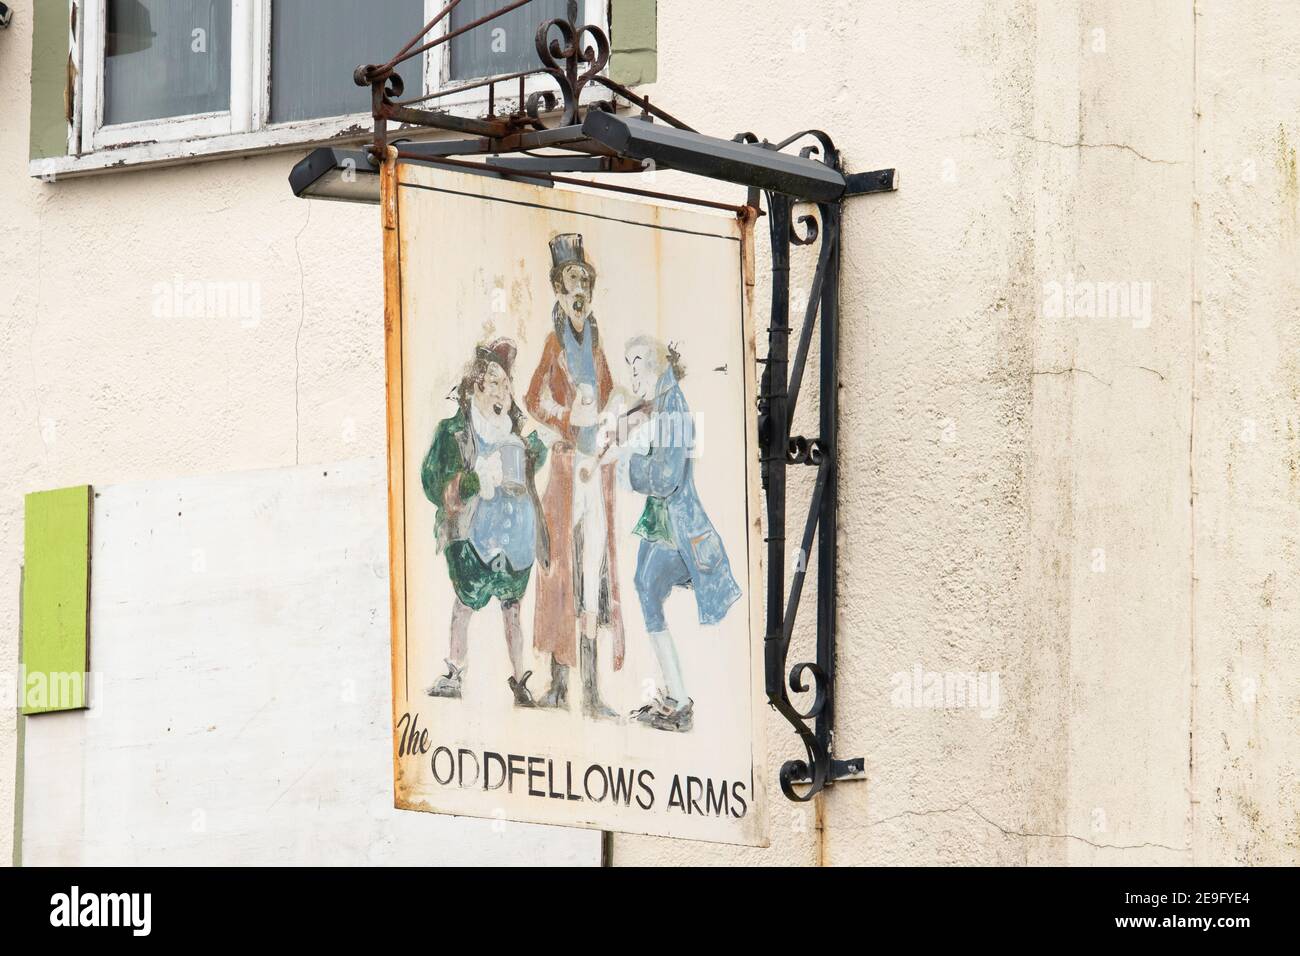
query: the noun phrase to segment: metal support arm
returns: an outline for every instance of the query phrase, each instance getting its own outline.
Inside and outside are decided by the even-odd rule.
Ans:
[[[864,774],[864,758],[836,759],[834,749],[834,702],[836,654],[838,427],[839,370],[838,365],[839,279],[842,202],[846,196],[895,188],[894,170],[883,170],[848,179],[849,188],[817,204],[818,216],[793,216],[795,197],[769,190],[767,198],[772,256],[772,299],[767,352],[758,400],[762,480],[767,500],[767,614],[764,646],[766,694],[771,705],[790,723],[805,748],[805,758],[786,761],[779,770],[780,787],[789,800],[805,803],[834,782]],[[800,545],[792,554],[794,566],[787,598],[786,569],[787,467],[808,464],[818,469]],[[822,244],[792,368],[789,360],[791,247],[818,243]],[[814,543],[817,563],[816,660],[789,665],[788,655]],[[818,435],[813,439],[791,434],[791,425],[815,331],[819,333],[820,371]],[[809,134],[819,143],[800,152],[804,162],[816,154],[828,169],[841,176],[839,155],[829,137],[818,131],[809,131],[768,149],[780,149]],[[813,692],[813,702],[802,711],[789,696]],[[744,133],[737,140],[753,139]]]

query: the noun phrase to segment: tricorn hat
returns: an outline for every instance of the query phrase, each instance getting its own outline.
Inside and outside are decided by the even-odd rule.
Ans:
[[[595,269],[586,259],[583,244],[583,235],[576,233],[558,235],[550,240],[550,248],[553,262],[551,274],[555,278],[563,267],[570,264],[582,265],[594,279]]]
[[[517,348],[512,340],[502,337],[487,344],[478,346],[478,353],[482,358],[499,364],[504,370],[508,376],[512,376],[513,365],[517,354]]]

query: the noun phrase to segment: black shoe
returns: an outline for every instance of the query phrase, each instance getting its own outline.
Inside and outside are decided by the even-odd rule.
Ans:
[[[689,732],[693,727],[693,700],[689,699],[683,704],[679,705],[672,698],[665,698],[643,708],[638,713],[636,720],[658,730],[677,733]]]
[[[526,683],[533,671],[527,671],[520,680],[516,680],[512,675],[507,682],[514,695],[514,702],[516,707],[533,708],[537,706],[531,691],[526,687]]]
[[[602,700],[597,684],[597,654],[595,639],[582,638],[580,644],[580,658],[583,699],[583,711],[586,716],[600,719],[619,720],[619,715]]]
[[[634,723],[652,724],[656,718],[675,712],[678,704],[663,691],[659,691],[649,702],[636,710],[631,712],[630,716]]]
[[[551,666],[551,682],[549,688],[537,702],[537,707],[551,709],[568,708],[568,702],[567,697],[569,668],[565,665],[557,663],[552,657]]]

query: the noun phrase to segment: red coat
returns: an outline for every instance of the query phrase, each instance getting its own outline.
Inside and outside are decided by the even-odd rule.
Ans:
[[[532,417],[561,436],[551,448],[546,489],[541,500],[550,538],[550,565],[537,565],[534,643],[535,649],[552,653],[558,663],[569,666],[576,664],[577,613],[573,569],[573,493],[574,449],[578,430],[568,422],[576,389],[569,375],[563,346],[556,330],[548,334],[539,364],[533,375],[525,399],[525,406]],[[598,623],[609,626],[614,638],[614,669],[622,668],[625,644],[619,597],[615,515],[615,465],[609,464],[601,468],[602,493],[605,501],[607,528],[606,565],[609,573],[602,578],[602,605],[609,609]],[[604,408],[614,387],[594,319],[587,319],[592,335],[599,407]]]

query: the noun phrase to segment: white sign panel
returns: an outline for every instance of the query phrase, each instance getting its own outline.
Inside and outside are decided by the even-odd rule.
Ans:
[[[754,845],[766,845],[758,593],[758,524],[752,333],[748,321],[750,224],[729,217],[404,164],[384,171],[394,634],[395,764],[399,807]]]

